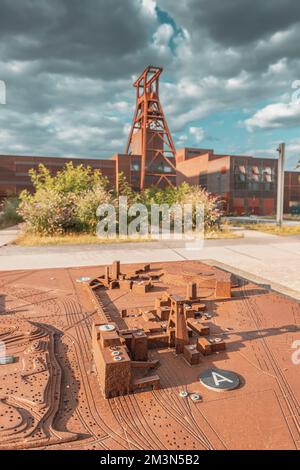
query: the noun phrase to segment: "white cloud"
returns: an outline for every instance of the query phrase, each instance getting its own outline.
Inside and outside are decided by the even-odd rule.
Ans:
[[[300,162],[300,138],[296,138],[298,139],[293,139],[288,142],[286,146],[286,152],[287,160],[289,161],[293,159],[293,162],[296,163],[297,161]],[[296,164],[292,167],[295,168]]]
[[[279,60],[276,63],[270,64],[268,69],[268,73],[279,73],[283,72],[286,67],[287,60],[285,59],[287,58],[283,58]]]
[[[250,81],[249,78],[249,74],[247,73],[243,70],[238,76],[228,79],[226,84],[226,88],[234,90],[238,90],[246,87],[249,86]]]
[[[1,141],[8,141],[11,137],[11,133],[4,129],[5,130],[1,129],[3,130],[0,129],[0,137]]]
[[[251,118],[247,119],[244,123],[248,131],[252,132],[254,128],[259,128],[263,129],[272,128],[270,129],[289,127],[293,127],[300,124],[300,105],[297,103],[290,102],[292,103],[279,103],[271,104],[257,111]]]
[[[166,23],[164,23],[159,26],[153,36],[153,41],[154,48],[156,48],[159,52],[161,54],[170,53],[169,42],[172,37],[174,33],[174,29],[173,28],[170,24]]]
[[[112,110],[114,111],[128,114],[129,112],[129,106],[128,102],[124,101],[120,101],[113,103],[110,105]]]
[[[124,123],[123,130],[123,134],[126,136],[128,136],[131,129],[131,125],[130,123],[126,123],[125,125]]]
[[[154,0],[140,0],[141,5],[145,12],[151,16],[156,16],[156,1]]]
[[[188,139],[188,136],[185,134],[181,134],[176,140],[175,145],[177,148],[177,149],[183,146],[185,146]]]
[[[199,143],[203,141],[205,137],[205,131],[200,127],[190,127],[189,130],[189,132],[196,143]]]
[[[298,161],[300,161],[300,138],[290,139],[287,143],[286,141],[285,164],[285,168],[291,170],[295,170]],[[248,155],[252,155],[257,157],[270,158],[277,158],[278,156],[277,148],[278,148],[279,141],[273,141],[268,144],[270,147],[262,148],[250,148],[246,149],[245,154]]]

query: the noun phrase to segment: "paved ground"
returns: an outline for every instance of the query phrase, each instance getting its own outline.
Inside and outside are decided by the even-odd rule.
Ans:
[[[262,217],[248,216],[242,216],[238,217],[238,216],[233,217],[229,216],[224,218],[228,220],[228,221],[236,223],[260,223],[273,224],[277,224],[276,219],[271,219]],[[295,226],[300,224],[299,220],[284,220],[283,223],[284,226]]]
[[[0,247],[4,246],[5,245],[14,241],[19,231],[18,226],[14,226],[6,229],[0,230]]]
[[[245,238],[226,240],[206,240],[202,248],[190,249],[181,243],[159,242],[98,245],[86,245],[51,247],[32,247],[1,246],[0,251],[0,270],[31,269],[62,267],[87,266],[108,264],[117,259],[124,263],[167,261],[175,261],[185,259],[211,260],[217,265],[242,275],[255,282],[269,283],[274,289],[300,299],[300,236],[288,237],[280,237],[253,231],[245,231]]]

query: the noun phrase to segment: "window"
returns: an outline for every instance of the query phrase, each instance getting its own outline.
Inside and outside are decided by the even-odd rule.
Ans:
[[[263,180],[267,183],[272,183],[274,179],[274,169],[273,169],[270,167],[265,167],[263,170]]]
[[[164,168],[164,172],[167,173],[171,173],[172,172],[172,168],[169,166],[165,166]]]
[[[138,171],[140,170],[140,166],[139,163],[132,163],[131,166],[131,170],[134,171]]]
[[[207,188],[207,174],[205,173],[200,173],[199,178],[199,185],[202,187]]]

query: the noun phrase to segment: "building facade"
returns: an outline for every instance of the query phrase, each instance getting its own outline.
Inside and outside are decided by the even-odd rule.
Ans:
[[[227,155],[215,154],[212,149],[189,148],[181,148],[176,153],[176,185],[186,182],[192,185],[198,185],[206,189],[214,195],[219,197],[221,208],[228,214],[243,215],[241,214],[271,215],[276,212],[277,172],[277,159],[263,158],[257,158],[250,156]],[[109,159],[67,158],[0,155],[0,199],[19,194],[22,189],[33,190],[28,172],[32,168],[37,169],[39,164],[43,163],[53,174],[62,169],[67,162],[72,161],[76,165],[82,164],[99,170],[108,178],[110,187],[118,188],[118,174],[122,172],[133,189],[139,190],[141,174],[141,155],[115,154]],[[284,213],[300,212],[300,172],[286,171],[285,176],[284,207]],[[164,171],[163,167],[159,171]],[[169,173],[169,168],[165,170]]]
[[[66,163],[72,161],[74,165],[78,165],[82,164],[86,166],[90,166],[94,169],[99,169],[103,175],[107,177],[109,182],[110,187],[117,187],[117,174],[123,172],[129,183],[134,187],[139,185],[139,176],[140,160],[139,156],[130,155],[115,154],[111,159],[68,158],[37,156],[22,156],[0,155],[0,199],[18,194],[24,189],[33,190],[30,177],[28,173],[31,168],[38,170],[38,164],[43,164],[54,174],[58,171],[63,169]]]
[[[190,148],[184,148],[177,151],[177,185],[185,181],[194,185],[200,185],[219,198],[222,209],[228,214],[241,215],[245,214],[264,215],[271,215],[276,213],[277,177],[277,159],[265,158],[257,158],[250,156],[226,155],[215,154],[213,150]],[[287,213],[300,211],[300,172],[285,171],[284,212]]]

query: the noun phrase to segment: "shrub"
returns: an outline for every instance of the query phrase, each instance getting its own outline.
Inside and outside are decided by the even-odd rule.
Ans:
[[[97,187],[83,193],[81,197],[77,199],[76,210],[75,208],[76,225],[76,229],[79,230],[89,232],[95,232],[99,219],[96,214],[97,209],[100,204],[111,203],[111,195],[101,186]]]
[[[53,189],[60,193],[75,193],[77,194],[95,187],[101,187],[106,188],[108,183],[107,178],[102,175],[100,170],[94,170],[89,166],[85,167],[81,164],[77,166],[74,166],[73,162],[68,162],[62,170],[58,171],[53,177],[48,169],[42,164],[38,165],[38,170],[32,169],[29,172],[33,185],[36,191],[40,189]]]
[[[194,209],[196,204],[202,204],[204,209],[204,230],[207,232],[215,230],[220,230],[221,226],[221,218],[222,214],[218,207],[219,203],[218,197],[212,195],[204,189],[198,186],[190,186],[186,183],[184,183],[177,188],[177,202],[181,204],[189,203],[194,205]],[[195,216],[195,209],[194,211],[194,218]]]
[[[54,189],[39,188],[34,195],[30,195],[26,190],[21,193],[21,200],[19,208],[19,212],[22,216],[26,223],[26,231],[34,233],[38,233],[44,235],[50,235],[62,233],[73,228],[75,224],[75,217],[76,197],[73,193],[65,194],[61,194]]]
[[[31,232],[44,235],[53,235],[73,231],[95,232],[99,219],[96,215],[99,204],[113,203],[118,213],[118,195],[127,196],[129,205],[135,202],[144,203],[149,209],[149,218],[151,213],[150,204],[165,204],[169,205],[191,203],[195,206],[196,203],[204,203],[204,223],[206,232],[220,228],[221,215],[218,209],[218,200],[202,188],[195,186],[190,186],[186,183],[174,188],[170,187],[162,189],[150,188],[138,193],[133,191],[122,173],[118,175],[119,181],[119,194],[107,190],[107,180],[98,170],[94,171],[89,167],[81,165],[75,167],[73,163],[69,163],[53,177],[49,170],[43,165],[39,165],[38,170],[31,170],[30,174],[35,191],[32,195],[26,190],[21,193],[18,214],[25,220],[25,230]]]
[[[96,209],[101,202],[111,197],[106,191],[107,183],[107,178],[103,177],[99,170],[92,170],[90,166],[86,167],[82,165],[75,166],[71,162],[64,165],[66,166],[53,177],[50,172],[44,165],[40,164],[37,171],[33,169],[29,171],[35,191],[33,196],[26,190],[21,193],[20,198],[20,204],[18,212],[23,218],[25,222],[25,230],[30,232],[37,233],[44,235],[50,235],[59,234],[73,230],[85,230],[90,231],[95,228],[96,214]]]
[[[126,178],[126,177],[123,172],[119,173],[118,174],[118,193],[115,189],[112,193],[113,198],[116,199],[120,196],[126,196],[127,198],[128,204],[131,204],[137,201],[138,195],[131,187]]]
[[[191,186],[187,183],[183,183],[177,187],[168,187],[163,189],[151,188],[145,189],[140,195],[140,202],[144,203],[147,207],[151,204],[168,204],[170,207],[174,204],[193,204],[193,221],[195,227],[196,211],[196,204],[203,204],[204,210],[204,227],[205,231],[220,230],[221,222],[221,213],[218,207],[219,203],[218,198],[213,196],[204,189],[197,186]]]
[[[177,202],[176,188],[168,187],[162,189],[151,187],[142,191],[139,196],[139,201],[148,206],[152,204],[166,204],[171,205]]]
[[[21,216],[19,215],[17,211],[19,204],[19,198],[17,197],[11,197],[4,200],[0,214],[0,228],[4,228],[15,225],[21,222],[22,220]]]

